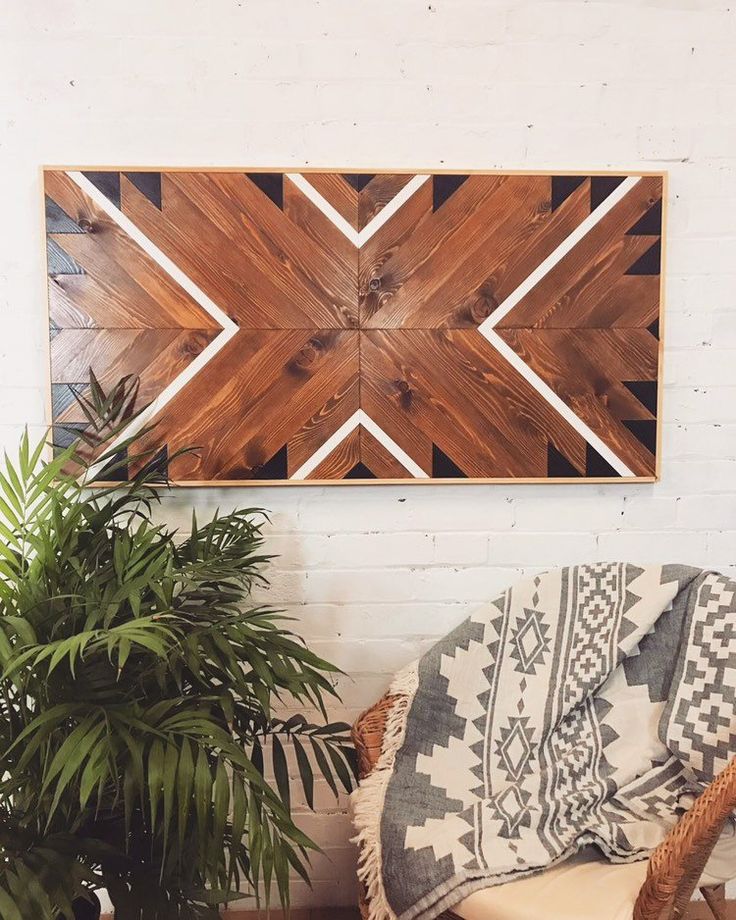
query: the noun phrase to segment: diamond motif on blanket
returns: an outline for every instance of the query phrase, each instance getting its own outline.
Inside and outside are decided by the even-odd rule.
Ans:
[[[518,663],[514,669],[518,672],[536,674],[535,664],[543,664],[545,652],[549,651],[549,640],[547,636],[550,628],[542,622],[543,614],[537,610],[524,609],[525,616],[517,619],[515,628],[512,634],[513,647],[509,653]]]
[[[522,825],[528,823],[529,810],[526,805],[531,795],[515,785],[512,785],[493,798],[493,804],[495,815],[503,822],[503,826],[498,833],[503,837],[518,837]]]
[[[674,566],[645,568],[619,563],[572,567],[523,582],[478,611],[422,657],[416,668],[419,679],[378,810],[374,783],[357,802],[358,829],[368,841],[370,860],[361,863],[361,880],[386,894],[386,916],[407,917],[429,916],[436,905],[462,899],[468,879],[484,878],[494,885],[515,869],[540,868],[593,839],[617,862],[643,855],[676,820],[683,792],[698,791],[736,750],[736,581],[695,569]]]
[[[535,746],[531,741],[533,734],[533,729],[527,727],[528,717],[509,718],[509,727],[500,727],[501,739],[498,743],[496,752],[499,757],[499,765],[506,771],[508,781],[518,781],[531,770],[530,764],[534,757],[534,750]]]

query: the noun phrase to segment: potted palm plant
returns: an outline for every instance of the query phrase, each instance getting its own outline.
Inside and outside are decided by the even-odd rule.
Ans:
[[[293,871],[308,880],[308,855],[315,845],[292,821],[287,750],[293,750],[294,772],[311,806],[315,770],[336,790],[339,782],[349,791],[355,767],[346,724],[329,724],[324,700],[334,696],[335,667],[317,657],[290,630],[283,613],[252,601],[251,590],[264,577],[263,515],[247,508],[200,523],[193,514],[190,533],[181,537],[155,517],[162,465],[135,445],[147,429],[126,438],[125,427],[134,416],[138,382],[128,377],[106,393],[92,376],[88,395],[76,397],[87,421],[75,440],[49,460],[42,442],[33,447],[24,435],[16,462],[7,461],[0,480],[0,915],[6,920],[48,920],[99,915],[95,891],[105,887],[113,903],[117,920],[158,920],[218,917],[218,906],[251,891],[268,899],[272,886],[286,906]],[[132,473],[126,481],[89,490],[87,483],[96,470],[109,481],[124,463]],[[280,717],[273,707],[281,702],[314,714]]]

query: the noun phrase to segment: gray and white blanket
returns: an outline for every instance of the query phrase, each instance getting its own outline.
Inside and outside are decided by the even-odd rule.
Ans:
[[[475,890],[539,871],[594,843],[614,862],[644,859],[677,819],[679,798],[700,791],[736,752],[736,582],[718,574],[676,565],[646,567],[620,563],[586,565],[549,572],[516,585],[482,611],[470,617],[396,678],[390,691],[396,695],[377,768],[353,795],[353,814],[360,846],[360,874],[370,897],[370,920],[431,920]]]

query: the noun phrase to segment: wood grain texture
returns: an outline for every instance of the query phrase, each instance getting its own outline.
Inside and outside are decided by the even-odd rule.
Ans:
[[[331,479],[344,479],[360,461],[360,433],[357,427],[342,440],[314,470],[308,474],[308,478],[320,480]]]
[[[344,389],[339,389],[288,441],[288,473],[291,477],[319,448],[335,434],[340,427],[348,421],[360,407],[359,390],[359,378],[357,374],[348,380]]]
[[[500,334],[526,362],[589,426],[621,455],[627,457],[627,463],[638,476],[654,475],[655,457],[625,425],[625,421],[651,421],[656,427],[655,417],[622,381],[655,382],[657,374],[658,341],[648,330],[594,329],[502,329]]]
[[[547,447],[550,438],[581,473],[584,469],[584,442],[535,392],[528,382],[509,366],[498,353],[485,347],[484,340],[473,330],[370,330],[361,334],[362,385],[381,393],[400,418],[405,429],[415,428],[454,462],[466,476],[479,479],[481,470],[494,477],[511,477],[513,470],[530,477],[546,469]],[[383,427],[384,417],[379,413],[376,422]]]
[[[300,179],[276,170],[83,171],[84,179],[60,169],[45,171],[54,421],[60,425],[82,421],[68,388],[83,392],[90,367],[108,384],[126,373],[138,373],[145,402],[159,398],[156,430],[145,437],[147,447],[198,447],[172,463],[168,474],[181,483],[285,482],[305,468],[308,481],[413,479],[419,469],[431,479],[589,480],[656,477],[657,463],[663,178],[643,173],[617,191],[627,176],[512,173],[438,173],[411,184],[412,173],[305,172]],[[500,349],[502,341],[517,357],[514,366]],[[372,427],[357,422],[359,409]]]

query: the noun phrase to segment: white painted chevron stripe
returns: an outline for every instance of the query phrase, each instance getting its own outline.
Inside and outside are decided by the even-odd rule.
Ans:
[[[350,224],[310,183],[307,175],[296,173],[287,173],[286,178],[293,182],[299,189],[357,248],[362,247],[409,199],[430,177],[429,175],[415,175],[380,212],[360,231],[355,230]]]
[[[495,330],[480,326],[479,331],[500,353],[571,426],[623,477],[631,477],[635,475],[628,467],[576,413],[549,387],[498,334]]]
[[[525,378],[556,411],[623,477],[633,477],[634,473],[601,439],[523,360],[493,329],[564,257],[608,214],[642,178],[634,175],[627,178],[576,228],[493,312],[478,328],[481,333]]]
[[[479,327],[481,331],[495,327],[561,260],[567,253],[571,251],[630,190],[639,182],[641,177],[633,176],[626,179],[591,212],[556,248],[492,313]]]
[[[331,437],[326,440],[289,479],[296,480],[306,479],[309,474],[339,446],[351,432],[361,425],[375,437],[401,464],[409,472],[416,478],[429,478],[427,473],[381,428],[375,422],[364,410],[358,409],[350,418],[343,423]]]
[[[238,331],[238,327],[220,307],[216,304],[118,208],[80,172],[70,171],[66,174],[92,200],[133,240],[185,291],[221,326],[222,330],[153,401],[146,411],[136,418],[109,447],[114,447],[116,443],[130,437],[151,421],[172,398],[202,370]],[[100,467],[92,467],[87,475],[88,481],[94,481]]]

